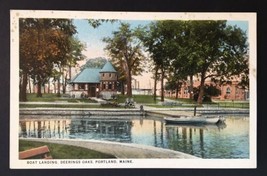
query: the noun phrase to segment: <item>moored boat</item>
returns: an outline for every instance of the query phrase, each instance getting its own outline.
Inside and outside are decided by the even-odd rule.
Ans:
[[[166,122],[167,123],[184,124],[214,124],[218,123],[223,120],[220,116],[211,116],[213,117],[207,116],[182,116],[180,117],[166,117],[164,118]]]

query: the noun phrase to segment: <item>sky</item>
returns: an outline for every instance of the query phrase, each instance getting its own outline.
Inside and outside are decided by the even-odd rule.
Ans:
[[[86,49],[87,50],[82,53],[87,57],[85,61],[80,62],[79,65],[83,65],[86,61],[88,59],[92,58],[101,57],[109,58],[107,54],[104,50],[106,43],[101,40],[105,37],[110,37],[112,36],[112,32],[118,30],[120,23],[119,21],[112,23],[108,22],[106,23],[102,23],[98,28],[94,28],[89,24],[87,20],[82,20],[76,19],[74,20],[73,21],[75,26],[78,33],[76,35],[80,41],[81,41],[86,44]],[[152,75],[149,73],[143,73],[142,76],[133,77],[141,82],[139,83],[141,88],[152,88],[150,84],[153,84],[153,80],[151,78]],[[240,28],[247,33],[248,33],[248,22],[246,21],[227,21],[228,26],[229,25],[236,26]],[[144,26],[148,24],[152,21],[136,20],[121,20],[121,22],[125,22],[130,23],[131,28],[134,28],[139,26],[140,25]]]
[[[110,37],[112,36],[112,32],[118,30],[119,26],[120,26],[120,22],[116,22],[112,23],[108,22],[106,23],[102,23],[98,28],[94,28],[85,20],[74,20],[74,24],[77,28],[78,34],[76,35],[80,40],[86,44],[86,50],[84,53],[87,58],[104,57],[108,58],[108,56],[104,51],[105,45],[106,43],[101,40],[105,37]],[[152,21],[135,21],[121,20],[121,22],[125,22],[130,23],[131,28],[134,28],[139,26],[140,25],[145,25],[150,23]]]
[[[86,44],[86,50],[84,53],[87,58],[104,57],[108,57],[106,53],[104,51],[105,43],[101,40],[105,37],[109,37],[112,35],[112,31],[114,31],[118,30],[120,22],[109,23],[102,23],[98,28],[94,28],[86,21],[88,20],[82,20],[74,19],[74,25],[78,28],[76,28],[78,33],[76,36],[83,42]],[[140,25],[145,25],[150,23],[152,21],[134,20],[122,20],[122,22],[126,22],[131,24],[129,25],[133,28],[134,28]],[[227,23],[230,25],[236,25],[242,29],[242,30],[247,31],[248,29],[248,22],[246,21],[228,21]]]

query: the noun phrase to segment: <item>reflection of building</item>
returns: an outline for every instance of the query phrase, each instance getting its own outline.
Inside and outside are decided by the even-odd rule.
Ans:
[[[97,136],[102,139],[109,140],[116,139],[114,140],[125,141],[131,141],[131,134],[132,122],[130,121],[111,121],[91,120],[85,120],[81,119],[83,120],[72,120],[71,124],[70,125],[70,135],[75,135],[86,134],[89,139],[91,135],[93,139],[98,137]]]
[[[102,69],[94,68],[86,68],[82,71],[73,79],[72,79],[71,83],[73,86],[73,90],[72,88],[71,95],[74,97],[79,98],[82,96],[95,97],[100,96],[105,99],[111,99],[116,94],[117,90],[117,72],[109,61],[107,61],[107,62]]]
[[[52,119],[47,120],[34,120],[20,121],[20,126],[19,137],[29,138],[27,137],[36,138],[72,138],[93,139],[97,139],[115,141],[126,142],[130,142],[131,140],[132,121],[124,120],[120,121],[116,120],[109,121],[86,119],[76,119],[70,120],[62,119],[58,120]]]

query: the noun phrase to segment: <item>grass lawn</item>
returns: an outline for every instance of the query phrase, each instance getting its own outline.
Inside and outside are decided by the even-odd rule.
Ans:
[[[108,108],[124,108],[124,107],[108,105],[92,105],[88,104],[88,105],[73,104],[67,105],[69,104],[21,104],[20,103],[19,108],[99,108],[103,109]]]
[[[75,103],[82,102],[87,103],[85,102],[91,103],[95,103],[95,101],[88,99],[74,99],[66,97],[62,97],[64,96],[62,94],[61,97],[57,97],[57,94],[48,93],[42,94],[42,97],[37,97],[35,93],[34,93],[29,94],[28,92],[27,96],[27,100],[30,102],[50,102],[61,101],[65,101]]]
[[[111,105],[99,106],[101,105],[79,105],[78,103],[80,102],[87,103],[95,103],[95,101],[88,99],[75,99],[64,97],[59,97],[58,98],[56,94],[43,94],[43,97],[36,97],[36,94],[31,93],[33,94],[27,94],[27,98],[29,102],[49,102],[64,101],[73,103],[77,103],[77,104],[78,105],[43,105],[45,104],[39,105],[25,105],[21,104],[19,108],[49,107],[68,108],[121,108],[119,107],[115,107]],[[177,107],[191,107],[197,104],[196,103],[195,101],[191,99],[185,99],[179,98],[177,99],[173,98],[165,97],[165,99],[170,99],[178,102],[184,105],[180,106],[164,106],[156,104],[161,100],[157,99],[155,102],[152,95],[133,95],[132,97],[134,101],[135,102],[139,104],[146,104],[152,107],[160,107],[164,108]],[[249,102],[223,101],[217,101],[215,102],[203,102],[203,106],[204,105],[208,107],[229,108],[249,108]],[[115,101],[115,102],[120,103],[125,103],[125,101],[127,97],[126,95],[118,95],[116,100]]]
[[[228,102],[220,101],[222,102],[217,102],[211,106],[216,106],[220,108],[244,108],[248,109],[249,107],[249,102],[242,102],[244,103],[236,102]],[[206,105],[209,106],[209,105],[210,104]]]
[[[184,98],[180,98],[176,99],[171,97],[164,97],[171,100],[177,101],[181,103],[188,104],[197,104],[195,103],[197,102],[192,99]]]
[[[98,105],[93,105],[87,104],[89,105],[69,104],[71,105],[65,104],[21,104],[20,103],[19,108],[99,108],[102,106]]]
[[[101,159],[112,158],[116,158],[115,156],[108,154],[103,153],[88,149],[80,147],[72,146],[68,145],[56,144],[51,143],[27,141],[23,140],[19,140],[19,151],[22,151],[27,150],[32,148],[41,147],[39,146],[47,145],[50,151],[50,153],[54,160],[55,159]]]
[[[148,106],[158,108],[194,108],[194,106],[200,107],[204,107],[201,105],[192,104],[180,105],[156,105],[150,104],[146,106]]]
[[[153,96],[154,95],[133,95],[132,97],[134,101],[135,102],[139,104],[155,104],[160,101],[158,100],[154,101]],[[127,97],[126,95],[118,95],[117,99],[118,103],[125,103],[125,101]]]

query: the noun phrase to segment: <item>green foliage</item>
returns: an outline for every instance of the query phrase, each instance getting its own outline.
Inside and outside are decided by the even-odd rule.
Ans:
[[[127,83],[127,95],[130,96],[132,95],[132,88],[131,84],[132,76],[135,75],[139,75],[143,70],[144,55],[141,48],[140,43],[140,42],[136,36],[135,32],[131,29],[129,24],[125,23],[121,23],[119,30],[112,33],[112,37],[107,37],[102,40],[107,44],[104,50],[108,51],[109,56],[111,57],[111,61],[119,73],[119,81],[123,81],[122,82],[126,81]]]
[[[161,69],[162,74],[166,71],[169,82],[171,80],[175,82],[182,80],[187,76],[199,75],[201,82],[201,86],[198,101],[201,105],[204,88],[204,83],[207,78],[215,78],[221,81],[229,80],[233,76],[240,77],[243,88],[248,84],[248,59],[247,54],[248,48],[247,37],[244,31],[239,28],[227,25],[225,21],[205,20],[207,21],[179,21],[167,20],[165,21],[158,21],[151,23],[148,27],[140,28],[139,31],[139,36],[147,50],[150,53],[155,65]]]
[[[44,96],[40,97],[37,97],[35,93],[30,93],[32,94],[27,94],[28,100],[28,101],[33,102],[49,102],[62,101],[75,102],[73,103],[78,102],[82,102],[95,103],[96,101],[88,99],[74,99],[61,97],[57,97],[57,95],[56,94],[48,93],[42,95]]]
[[[19,108],[67,108],[65,109],[70,108],[82,108],[80,109],[87,108],[103,108],[99,105],[83,104],[78,103],[76,104],[68,104],[68,102],[64,103],[66,104],[21,104],[20,103]]]
[[[89,149],[85,149],[87,148],[73,146],[69,145],[57,144],[51,143],[39,142],[31,141],[19,140],[19,151],[22,151],[27,150],[33,148],[39,147],[45,145],[47,145],[54,160],[55,159],[99,159],[112,158],[116,158],[115,156],[96,151]]]
[[[118,20],[114,20],[102,19],[89,19],[88,22],[93,28],[95,28],[99,27],[102,23],[109,22],[113,23],[117,21]]]
[[[213,85],[207,85],[207,83],[204,87],[204,92],[203,99],[201,99],[205,102],[211,102],[211,97],[214,96],[219,96],[221,93],[221,91],[217,86]],[[200,89],[200,85],[198,88],[194,88],[193,93],[194,91],[194,100],[197,101],[199,96]]]
[[[51,76],[57,79],[62,75],[63,67],[67,65],[71,66],[76,63],[77,60],[83,59],[81,52],[84,48],[83,44],[82,44],[75,38],[73,36],[76,32],[75,26],[72,24],[72,20],[66,19],[57,19],[28,18],[24,19],[20,19],[19,22],[20,28],[19,32],[20,42],[19,41],[20,48],[19,52],[20,60],[20,67],[22,78],[29,75],[35,81],[38,86],[38,92],[37,96],[42,96],[41,91],[41,85],[48,81]],[[25,96],[20,96],[22,101],[25,101],[26,97],[26,93],[27,79],[22,79],[20,90],[20,94],[25,95]]]
[[[102,67],[106,64],[107,60],[106,58],[102,57],[98,57],[96,58],[92,58],[88,59],[86,63],[82,66],[81,65],[81,70],[85,69],[86,68],[104,68]]]
[[[171,82],[166,82],[165,85],[165,89],[168,90],[176,90],[178,88],[179,91],[183,83],[182,82],[170,81]]]
[[[153,104],[158,102],[159,101],[154,101],[153,96],[151,95],[133,95],[132,97],[134,102],[138,103],[139,104]],[[127,96],[123,95],[118,95],[117,100],[120,103],[125,103],[126,98],[128,98]]]

